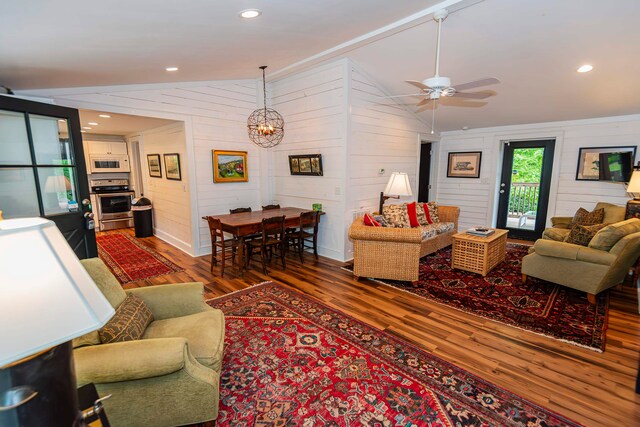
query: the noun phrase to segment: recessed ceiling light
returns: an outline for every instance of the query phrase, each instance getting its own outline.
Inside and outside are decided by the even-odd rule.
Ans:
[[[240,11],[239,14],[240,17],[248,19],[255,18],[261,15],[262,11],[258,9],[248,9]]]
[[[79,131],[82,133],[86,133],[86,131],[84,130]]]
[[[587,64],[580,66],[577,70],[577,72],[581,73],[585,73],[590,71],[593,70],[593,66],[588,64]]]
[[[95,122],[88,122],[88,125],[95,126],[99,125],[99,123]]]
[[[58,119],[58,121],[63,123],[66,121],[63,119]]]
[[[99,117],[104,118],[111,118],[111,116],[107,114],[100,114]]]
[[[177,67],[166,67],[165,70],[169,72],[173,72],[178,71],[179,68]]]
[[[83,126],[82,129],[89,130],[93,129],[91,128],[93,127]]]

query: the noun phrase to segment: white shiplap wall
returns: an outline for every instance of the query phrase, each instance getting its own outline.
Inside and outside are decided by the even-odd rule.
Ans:
[[[186,148],[184,124],[181,122],[142,132],[139,137],[142,149],[141,158],[141,172],[144,192],[144,196],[150,199],[153,204],[154,234],[187,252],[192,251],[190,191],[189,183],[187,179],[189,167],[186,157]],[[180,158],[182,181],[167,180],[163,154],[178,153]],[[162,178],[149,177],[147,154],[160,154]]]
[[[256,107],[256,81],[252,80],[220,81],[61,89],[33,91],[28,94],[52,99],[58,104],[72,107],[169,119],[183,121],[185,126],[186,156],[183,164],[187,165],[188,175],[183,177],[190,186],[192,248],[186,251],[194,256],[210,252],[210,240],[206,223],[199,218],[205,215],[228,212],[229,207],[250,206],[257,210],[265,197],[265,182],[261,157],[265,155],[247,139],[246,119]],[[213,184],[211,149],[248,151],[248,163],[249,183]]]
[[[350,63],[350,138],[348,144],[348,153],[349,163],[347,181],[348,190],[346,221],[351,224],[353,211],[363,209],[374,211],[378,210],[380,192],[384,189],[391,173],[395,171],[408,173],[414,196],[398,201],[389,199],[388,204],[415,200],[417,196],[417,182],[420,135],[429,133],[430,128],[405,107],[392,101],[380,98],[387,95],[357,64]],[[347,239],[347,258],[352,258],[352,244]],[[385,170],[384,174],[379,173],[381,169]]]
[[[627,146],[640,144],[640,115],[635,115],[563,122],[545,123],[450,132],[442,133],[439,159],[439,172],[436,187],[437,199],[440,203],[461,206],[460,228],[478,225],[495,224],[497,206],[496,195],[498,190],[503,150],[502,141],[511,140],[556,138],[556,143],[548,215],[547,219],[556,216],[572,216],[579,207],[591,209],[600,201],[623,205],[629,200],[622,184],[599,182],[575,181],[579,147]],[[483,152],[482,158],[481,177],[477,179],[446,178],[447,154],[452,151],[479,151]]]
[[[319,254],[344,261],[345,199],[346,163],[346,137],[347,121],[346,102],[347,80],[347,60],[341,60],[271,83],[272,106],[283,115],[285,122],[285,136],[281,144],[271,150],[272,171],[271,176],[273,190],[271,200],[282,205],[310,208],[313,203],[321,203],[326,214],[321,219],[319,235]],[[289,171],[288,156],[296,154],[322,154],[324,175],[319,177],[311,176],[292,176]]]

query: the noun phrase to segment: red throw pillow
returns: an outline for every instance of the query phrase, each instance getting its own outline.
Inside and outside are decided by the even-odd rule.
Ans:
[[[364,224],[368,226],[380,227],[383,226],[370,215],[371,214],[366,213],[365,212],[364,219]]]
[[[424,203],[422,204],[428,224],[433,224],[433,220],[431,218],[428,205],[427,203]]]
[[[418,220],[417,214],[416,202],[406,204],[410,225],[413,228],[420,226],[420,224]]]

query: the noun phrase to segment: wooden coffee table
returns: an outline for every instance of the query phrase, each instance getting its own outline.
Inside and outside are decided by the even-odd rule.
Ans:
[[[506,247],[508,230],[499,229],[495,229],[495,233],[487,237],[477,236],[464,232],[456,234],[452,236],[452,269],[460,269],[480,274],[484,277],[492,269],[506,258]]]

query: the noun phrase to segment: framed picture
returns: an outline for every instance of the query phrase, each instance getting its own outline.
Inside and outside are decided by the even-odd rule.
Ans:
[[[616,147],[583,147],[579,148],[578,164],[576,174],[576,180],[598,181],[600,177],[600,169],[599,165],[600,161],[600,154],[605,153],[615,153],[628,152],[632,153],[632,159],[635,163],[636,146],[618,146]]]
[[[480,174],[482,152],[450,152],[448,155],[447,177],[462,178],[479,178]]]
[[[289,155],[289,162],[291,175],[323,176],[322,158],[321,154],[310,154],[308,155]]]
[[[247,157],[247,151],[231,151],[213,150],[213,174],[214,182],[218,183],[235,182],[248,182]]]
[[[155,177],[162,178],[161,164],[160,159],[160,154],[148,154],[147,157],[149,173],[150,177]]]
[[[164,159],[166,178],[170,180],[176,180],[181,181],[181,176],[180,159],[178,153],[173,153],[169,154],[163,154]]]

